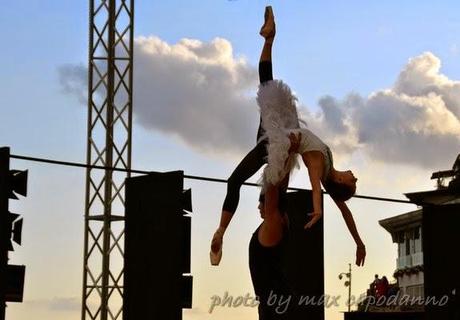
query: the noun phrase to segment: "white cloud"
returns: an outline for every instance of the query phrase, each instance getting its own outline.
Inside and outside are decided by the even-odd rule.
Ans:
[[[257,118],[257,110],[253,97],[248,95],[248,90],[254,90],[257,84],[256,70],[247,63],[244,58],[234,58],[231,43],[224,39],[217,38],[207,44],[198,40],[184,39],[171,46],[157,37],[140,37],[136,39],[135,94],[136,119],[146,128],[159,131],[176,136],[193,148],[210,153],[241,153],[247,151],[254,144]]]
[[[257,108],[254,97],[257,86],[257,71],[245,59],[234,57],[232,46],[228,40],[217,38],[209,42],[184,38],[175,44],[169,44],[155,36],[135,38],[134,116],[138,123],[148,130],[155,130],[176,138],[196,150],[215,155],[243,155],[255,144],[255,135],[258,123]],[[367,97],[352,92],[342,100],[327,95],[319,100],[320,112],[313,114],[305,108],[299,108],[309,127],[330,145],[338,159],[348,156],[359,150],[372,159],[387,163],[414,165],[426,169],[441,169],[451,165],[460,149],[460,82],[452,80],[440,73],[441,60],[429,51],[409,60],[391,88],[378,90]],[[87,75],[82,66],[63,66],[60,70],[60,77],[64,91],[75,94],[82,100]]]
[[[451,80],[439,72],[441,65],[439,58],[428,52],[409,60],[392,88],[377,91],[366,97],[352,93],[340,101],[328,96],[320,100],[322,113],[315,115],[307,114],[307,122],[312,123],[324,139],[329,142],[336,152],[353,152],[361,149],[369,158],[391,164],[404,164],[415,165],[423,168],[444,169],[451,165],[460,149],[460,82]]]
[[[257,89],[257,71],[243,58],[234,57],[231,42],[220,37],[208,42],[184,38],[175,44],[169,44],[157,37],[151,36],[135,38],[134,93],[134,116],[138,123],[148,130],[159,131],[175,137],[192,148],[211,154],[243,154],[255,144],[258,118],[254,95],[249,93]],[[81,66],[71,66],[67,65],[59,69],[61,83],[64,91],[78,96],[82,100],[82,93],[86,91],[86,70]]]

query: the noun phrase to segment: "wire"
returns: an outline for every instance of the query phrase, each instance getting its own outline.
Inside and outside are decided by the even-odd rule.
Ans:
[[[14,159],[36,162],[67,166],[91,169],[107,170],[112,171],[124,172],[128,173],[147,174],[151,173],[152,171],[141,170],[121,168],[102,166],[92,165],[74,162],[63,161],[57,160],[33,157],[28,156],[16,155],[11,154],[10,157]],[[389,198],[371,196],[359,195],[355,195],[352,197],[356,198],[370,200],[389,202],[411,204],[415,204],[408,200],[395,199]],[[227,180],[223,179],[214,178],[199,176],[188,175],[184,175],[185,180],[186,179],[204,181],[220,183],[227,183]],[[242,184],[247,186],[260,187],[260,185],[255,183],[246,182]],[[288,190],[299,191],[303,191],[307,189],[288,187]],[[323,191],[326,195],[328,193]]]

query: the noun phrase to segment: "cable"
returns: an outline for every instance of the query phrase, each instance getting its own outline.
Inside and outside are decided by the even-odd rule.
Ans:
[[[26,156],[16,155],[11,154],[10,157],[16,159],[20,160],[44,163],[67,166],[91,169],[108,170],[113,171],[142,174],[148,174],[152,172],[152,171],[139,170],[133,169],[118,168],[85,164],[81,163],[62,161],[57,160],[33,157]],[[408,200],[404,200],[380,197],[360,195],[355,195],[352,197],[361,199],[381,201],[389,202],[411,204],[415,204]],[[223,179],[189,175],[184,175],[184,178],[187,179],[212,182],[223,183],[227,183],[227,180]],[[244,185],[251,186],[260,187],[260,185],[255,183],[245,182]],[[305,189],[290,187],[288,187],[288,190],[299,191],[304,191]],[[323,191],[326,195],[328,193]]]

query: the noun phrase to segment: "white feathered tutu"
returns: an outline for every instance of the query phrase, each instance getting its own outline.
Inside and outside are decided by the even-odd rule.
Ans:
[[[271,80],[260,85],[257,95],[257,99],[262,121],[262,126],[266,133],[259,140],[268,138],[267,151],[267,165],[264,169],[260,182],[263,186],[263,192],[268,184],[277,184],[298,165],[296,153],[289,155],[288,151],[290,147],[290,140],[288,136],[290,132],[301,132],[296,104],[297,99],[292,93],[289,87],[282,80]]]

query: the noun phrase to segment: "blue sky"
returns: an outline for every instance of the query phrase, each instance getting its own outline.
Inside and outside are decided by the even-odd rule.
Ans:
[[[345,98],[353,92],[363,97],[369,109],[376,105],[369,94],[392,88],[404,68],[417,74],[423,63],[436,63],[431,56],[417,60],[410,68],[407,61],[430,51],[442,64],[440,71],[452,85],[460,76],[460,22],[458,2],[406,1],[371,2],[367,1],[242,1],[206,0],[194,1],[136,1],[135,36],[157,36],[171,47],[184,38],[194,39],[209,45],[217,36],[230,42],[234,59],[245,57],[245,67],[252,70],[256,67],[262,42],[258,34],[265,4],[274,6],[278,29],[274,50],[274,77],[285,79],[296,92],[303,107],[313,112],[323,112],[318,100],[327,95],[336,98],[336,108],[343,108]],[[2,74],[0,81],[0,145],[10,145],[12,153],[84,162],[86,156],[86,109],[74,96],[63,93],[58,70],[63,64],[87,65],[88,3],[84,1],[47,1],[29,0],[10,2],[3,6],[0,15],[3,45],[0,54]],[[13,160],[13,168],[30,169],[29,196],[12,207],[24,216],[24,244],[11,255],[12,262],[27,264],[26,303],[11,306],[8,311],[14,320],[30,319],[31,313],[49,319],[78,319],[82,268],[84,172],[79,169],[62,168]],[[212,314],[206,313],[211,296],[222,292],[221,279],[234,279],[231,283],[225,282],[225,289],[240,295],[252,291],[247,266],[246,254],[248,238],[259,222],[256,210],[257,189],[243,188],[240,207],[226,239],[222,266],[216,270],[207,264],[208,243],[216,226],[225,186],[187,181],[187,185],[193,188],[195,210],[192,271],[195,276],[195,310],[186,313],[185,319],[231,319],[249,315],[255,319],[255,310],[218,310]],[[430,172],[452,165],[459,148],[455,148],[433,160],[430,166],[415,159],[401,156],[394,164],[381,154],[388,150],[378,150],[379,140],[360,148],[352,141],[352,155],[339,151],[337,165],[355,167],[359,174],[358,193],[402,198],[402,192],[429,189],[434,185],[429,179]],[[180,138],[181,132],[166,132],[134,122],[133,167],[158,171],[182,169],[188,174],[225,178],[231,173],[240,155],[204,152]],[[352,200],[350,204],[369,252],[366,267],[356,271],[355,295],[361,294],[376,272],[392,275],[397,251],[386,232],[378,226],[377,220],[415,209],[411,206]],[[336,209],[326,200],[325,208],[326,230],[326,290],[345,295],[345,290],[336,279],[336,273],[345,271],[354,254],[354,246]],[[424,121],[435,129],[426,138],[426,147],[450,134],[449,139],[456,136],[460,126],[451,115],[447,122],[437,123],[436,118],[422,117],[415,124],[421,133]],[[294,186],[309,187],[304,170],[293,181]],[[338,311],[346,309],[344,305],[336,310],[328,310],[328,319],[341,319]],[[434,80],[442,97],[444,81],[440,75]],[[396,93],[418,81],[408,76],[412,83],[400,85]],[[247,114],[257,123],[257,108]],[[452,123],[447,133],[441,130],[442,123]],[[315,118],[321,130],[327,130],[327,124]],[[388,154],[403,148],[389,144]],[[417,146],[425,141],[423,137],[409,142]],[[421,110],[431,104],[420,102]],[[326,137],[332,139],[335,133],[331,130]],[[408,117],[404,122],[410,123],[414,120]],[[148,55],[141,57],[156,59]]]

